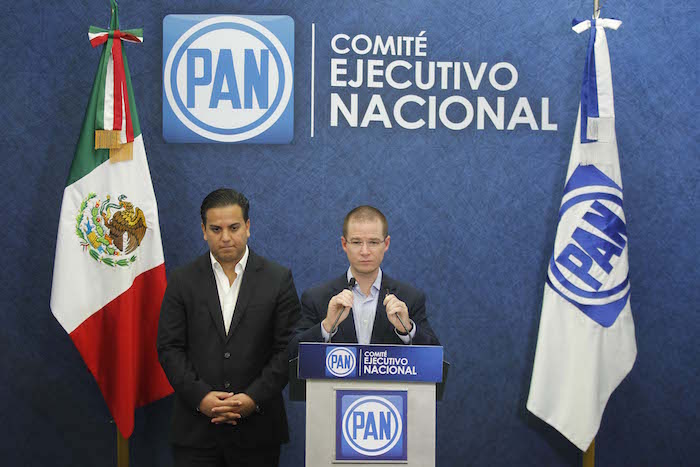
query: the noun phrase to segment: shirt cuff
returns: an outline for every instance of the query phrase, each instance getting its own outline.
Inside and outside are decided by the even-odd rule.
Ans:
[[[325,330],[321,322],[321,324],[320,325],[322,337],[323,337],[325,343],[329,342],[329,341],[338,331],[337,327],[335,331],[333,334],[331,334]]]
[[[410,321],[412,324],[412,328],[408,335],[404,335],[400,334],[396,328],[394,330],[397,335],[401,340],[404,344],[409,344],[415,336],[417,328],[416,324],[411,319]]]

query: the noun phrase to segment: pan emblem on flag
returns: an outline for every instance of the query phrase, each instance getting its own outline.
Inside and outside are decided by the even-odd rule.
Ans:
[[[136,255],[131,255],[138,247],[145,236],[147,225],[143,211],[127,200],[127,196],[122,194],[118,198],[118,203],[114,203],[108,194],[103,201],[94,193],[90,193],[81,203],[76,219],[76,233],[80,240],[84,251],[88,251],[91,258],[112,267],[127,267],[136,261]]]
[[[628,301],[630,292],[627,255],[627,235],[625,219],[622,207],[622,188],[593,165],[580,165],[575,170],[566,185],[559,214],[560,222],[548,271],[548,282],[554,290],[601,326],[608,327],[612,325]]]

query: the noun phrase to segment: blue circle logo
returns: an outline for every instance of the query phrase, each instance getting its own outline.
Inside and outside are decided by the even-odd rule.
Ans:
[[[236,142],[248,140],[268,130],[283,114],[291,98],[293,82],[291,61],[283,45],[275,35],[259,23],[247,18],[236,16],[217,16],[197,23],[180,36],[168,54],[164,68],[165,97],[176,118],[191,131],[207,139],[222,142]]]
[[[610,327],[628,301],[630,291],[628,261],[627,234],[621,187],[593,165],[578,167],[568,181],[559,214],[560,218],[554,248],[548,271],[548,284],[560,295],[602,326]]]
[[[365,456],[379,456],[391,450],[400,440],[403,428],[403,422],[399,411],[395,405],[386,398],[378,396],[365,396],[359,398],[349,406],[342,419],[342,435],[347,444],[356,452]]]
[[[344,347],[335,347],[326,354],[326,369],[334,376],[342,378],[351,375],[354,371],[356,367],[356,358],[355,354],[351,349]]]

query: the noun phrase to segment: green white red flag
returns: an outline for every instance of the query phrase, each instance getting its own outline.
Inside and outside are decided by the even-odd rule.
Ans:
[[[70,336],[97,382],[120,432],[127,439],[134,430],[134,409],[168,395],[173,392],[159,364],[155,347],[160,306],[166,285],[165,271],[157,208],[135,103],[127,61],[120,42],[143,35],[119,31],[117,3],[113,0],[110,29],[103,33],[91,28],[91,43],[104,36],[104,47],[63,196],[58,230],[51,299],[51,311]],[[96,132],[111,131],[120,137],[106,148],[96,143]],[[120,109],[117,119],[116,106]]]

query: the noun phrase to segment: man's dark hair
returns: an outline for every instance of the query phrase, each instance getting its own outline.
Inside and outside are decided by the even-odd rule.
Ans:
[[[385,239],[388,234],[388,223],[386,218],[380,210],[372,206],[366,205],[362,205],[351,210],[345,217],[343,225],[343,236],[347,238],[348,230],[348,225],[350,220],[361,221],[369,221],[380,220],[382,224],[383,235]]]
[[[241,207],[243,214],[244,221],[248,222],[249,216],[249,201],[244,195],[232,189],[224,188],[220,188],[206,195],[201,205],[200,212],[203,226],[206,226],[206,213],[209,209],[233,205],[237,205]]]

